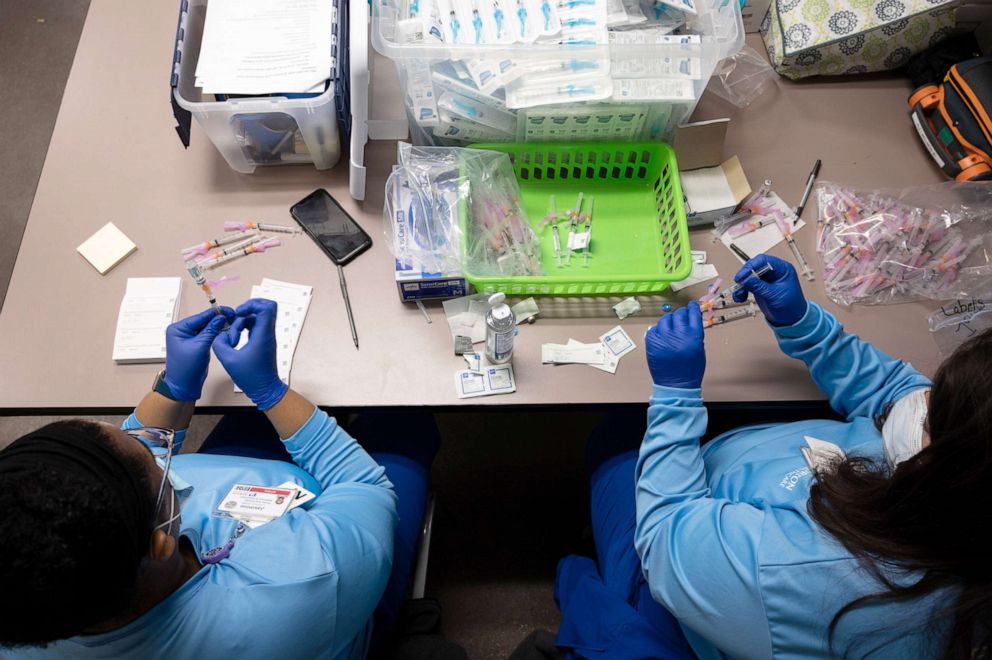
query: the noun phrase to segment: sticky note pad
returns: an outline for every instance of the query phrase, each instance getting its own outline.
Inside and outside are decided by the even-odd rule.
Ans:
[[[136,245],[112,223],[108,223],[99,230],[77,248],[78,252],[97,269],[100,274],[105,274],[137,249]]]

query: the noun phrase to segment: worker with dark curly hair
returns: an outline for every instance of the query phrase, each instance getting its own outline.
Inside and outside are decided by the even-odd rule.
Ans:
[[[209,310],[171,325],[166,334],[166,370],[121,427],[81,420],[58,421],[18,439],[0,453],[0,644],[2,657],[171,658],[360,658],[385,641],[407,588],[426,499],[427,474],[437,445],[436,430],[405,422],[402,435],[368,422],[361,434],[368,452],[332,418],[279,380],[276,359],[276,302],[256,298],[219,314]],[[198,453],[177,455],[206,378],[211,348],[231,377],[263,414],[219,424]],[[244,330],[248,341],[238,348]]]

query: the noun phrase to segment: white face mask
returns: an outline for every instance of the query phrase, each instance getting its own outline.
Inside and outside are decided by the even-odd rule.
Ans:
[[[922,449],[923,429],[928,410],[926,393],[930,390],[920,389],[909,394],[897,401],[893,406],[882,428],[883,441],[886,458],[891,468],[919,453]]]

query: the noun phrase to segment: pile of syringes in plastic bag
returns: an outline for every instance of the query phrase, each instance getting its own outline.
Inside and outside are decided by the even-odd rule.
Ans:
[[[817,224],[817,248],[823,271],[823,279],[827,295],[838,304],[881,304],[923,299],[944,300],[968,296],[986,287],[992,274],[992,238],[988,235],[992,225],[992,191],[983,183],[947,183],[888,191],[862,191],[828,182],[821,182],[815,187],[820,209]]]

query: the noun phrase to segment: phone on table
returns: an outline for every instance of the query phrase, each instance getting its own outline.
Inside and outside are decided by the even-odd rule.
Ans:
[[[318,189],[292,206],[290,212],[293,218],[335,264],[342,266],[348,263],[372,245],[372,239],[326,190]]]

